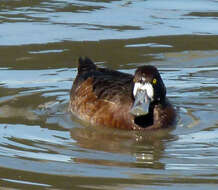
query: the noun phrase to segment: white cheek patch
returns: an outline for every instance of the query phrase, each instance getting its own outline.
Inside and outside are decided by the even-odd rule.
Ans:
[[[136,84],[135,82],[133,93],[135,97],[138,90],[146,90],[147,94],[149,98],[153,99],[154,94],[154,90],[152,85],[149,83],[142,84],[137,82]]]
[[[143,77],[141,78],[144,83],[145,81],[147,80]]]
[[[133,95],[136,96],[137,90],[140,89],[141,89],[142,85],[141,83],[136,82],[134,85]]]

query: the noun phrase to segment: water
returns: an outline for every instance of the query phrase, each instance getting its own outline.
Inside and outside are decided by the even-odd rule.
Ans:
[[[185,0],[154,0],[89,1],[61,0],[63,1],[48,0],[44,1],[2,0],[0,4],[0,187],[6,189],[114,189],[136,190],[147,189],[216,189],[218,184],[218,121],[217,117],[218,107],[218,29],[217,25],[218,11],[218,1],[206,0],[189,1]],[[110,68],[133,74],[138,65],[151,64],[157,66],[167,87],[168,97],[177,109],[178,117],[176,126],[170,130],[147,133],[102,129],[87,127],[68,112],[69,91],[76,74],[77,59],[81,55],[85,55],[95,60],[98,66]]]

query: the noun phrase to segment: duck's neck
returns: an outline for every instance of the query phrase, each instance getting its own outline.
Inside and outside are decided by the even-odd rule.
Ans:
[[[149,127],[149,126],[153,125],[153,121],[154,115],[153,116],[154,112],[154,109],[156,105],[160,105],[164,107],[165,107],[167,101],[166,100],[166,99],[161,100],[163,101],[159,101],[151,102],[149,108],[149,113],[145,115],[135,117],[134,122],[138,125],[143,128]]]
[[[165,106],[167,103],[167,99],[166,98],[162,98],[161,100],[154,101],[150,103],[149,112],[152,111],[152,113],[155,106],[156,105],[160,105],[164,107],[165,107]]]

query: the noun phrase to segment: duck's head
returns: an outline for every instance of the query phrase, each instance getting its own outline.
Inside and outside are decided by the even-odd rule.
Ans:
[[[164,102],[166,95],[166,89],[161,77],[156,67],[148,65],[149,66],[142,66],[137,69],[134,76],[133,81],[134,86],[133,87],[133,91],[134,103],[130,112],[134,115],[138,116],[142,115],[146,115],[149,111],[149,107],[151,103],[159,103]]]

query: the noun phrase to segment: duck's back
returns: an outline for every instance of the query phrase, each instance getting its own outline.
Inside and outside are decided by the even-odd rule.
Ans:
[[[109,101],[114,102],[119,100],[123,102],[130,100],[132,101],[132,94],[133,82],[132,84],[133,77],[132,75],[125,73],[121,73],[121,72],[108,69],[101,68],[97,68],[91,60],[87,58],[83,59],[79,59],[78,73],[74,83],[73,86],[72,90],[74,91],[78,88],[80,88],[80,85],[86,81],[88,78],[88,80],[92,80],[92,87],[93,92],[99,99],[103,99]]]
[[[87,58],[84,59],[80,58],[79,60],[78,73],[71,90],[71,111],[81,118],[81,119],[89,121],[93,124],[100,125],[114,126],[122,129],[121,125],[123,125],[127,128],[132,128],[133,117],[129,114],[129,110],[132,105],[133,100],[132,94],[133,82],[132,84],[133,77],[132,75],[111,70],[102,68],[97,68],[91,60]]]

